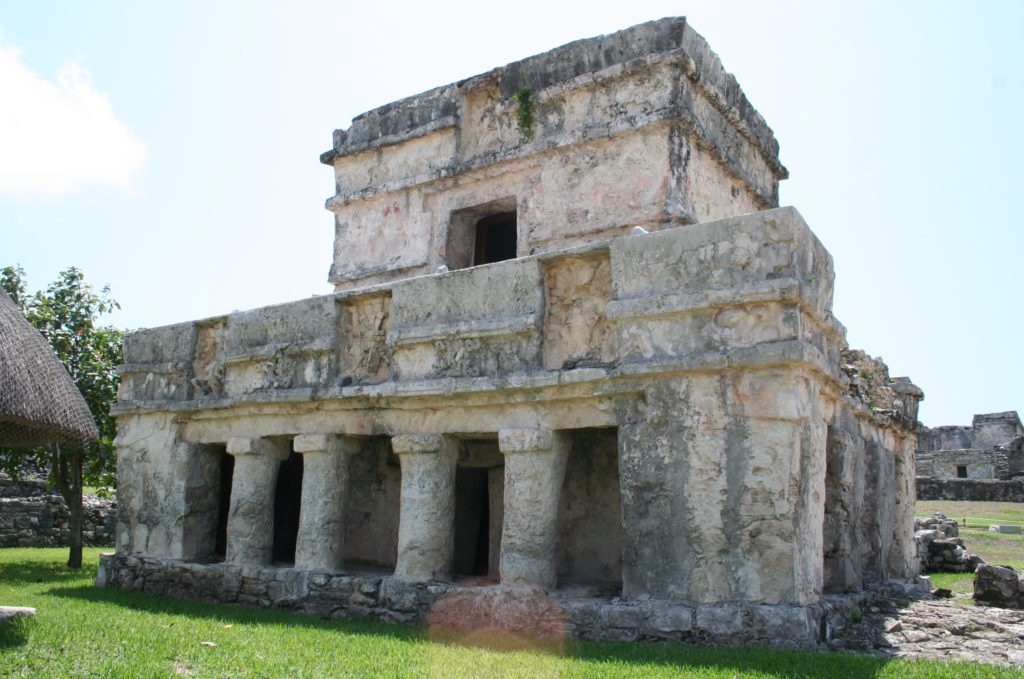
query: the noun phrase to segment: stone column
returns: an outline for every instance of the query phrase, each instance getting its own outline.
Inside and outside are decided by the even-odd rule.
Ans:
[[[499,431],[499,448],[505,457],[504,516],[500,553],[500,576],[503,584],[520,585],[532,585],[551,589],[556,583],[555,561],[557,542],[557,526],[558,508],[565,471],[568,447],[565,437],[543,429],[507,429]]]
[[[227,528],[227,547],[226,562],[247,565],[269,564],[272,559],[273,537],[273,517],[275,493],[280,464],[289,454],[288,446],[275,443],[267,439],[230,438],[227,442],[227,452],[234,456],[235,460]]]
[[[393,451],[399,456],[401,469],[400,519],[395,577],[413,581],[427,581],[446,576],[450,571],[453,547],[454,492],[457,451],[453,441],[441,435],[399,435],[392,438]]]
[[[348,437],[329,435],[298,435],[293,442],[294,451],[303,455],[303,476],[300,515],[294,567],[299,570],[322,571],[335,571],[342,569],[345,531],[345,511],[349,490],[349,463],[351,454],[358,450],[358,440]]]

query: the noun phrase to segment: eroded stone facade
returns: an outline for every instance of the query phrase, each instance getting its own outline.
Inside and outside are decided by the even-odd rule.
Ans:
[[[923,394],[906,379],[891,380],[880,361],[846,352],[845,329],[831,316],[833,262],[795,209],[777,207],[778,180],[786,178],[772,133],[704,42],[682,19],[667,19],[577,43],[368,112],[338,133],[322,160],[335,169],[333,295],[131,334],[117,406],[120,508],[116,555],[104,558],[99,582],[180,595],[291,607],[332,615],[361,615],[606,638],[668,637],[815,642],[830,623],[826,596],[886,581],[912,581],[919,571],[912,526],[917,405]],[[529,99],[532,132],[519,123]]]

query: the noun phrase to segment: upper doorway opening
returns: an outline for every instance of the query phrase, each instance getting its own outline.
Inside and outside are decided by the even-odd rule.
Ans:
[[[445,246],[444,261],[448,268],[453,270],[514,259],[518,253],[518,211],[515,197],[507,197],[476,206],[452,212]]]
[[[509,260],[516,258],[517,234],[517,215],[515,211],[499,213],[485,217],[477,221],[475,231],[475,249],[473,261],[473,266]]]

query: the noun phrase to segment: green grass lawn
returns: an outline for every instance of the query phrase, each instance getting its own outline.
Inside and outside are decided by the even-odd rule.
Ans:
[[[375,622],[325,620],[305,615],[233,605],[205,604],[92,586],[99,549],[86,550],[86,567],[78,574],[65,569],[66,549],[0,549],[0,603],[38,608],[38,616],[0,630],[0,676],[63,677],[456,677],[781,677],[900,677],[1024,677],[1024,673],[982,665],[892,661],[848,654],[778,651],[761,648],[732,648],[664,643],[603,643],[566,641],[560,652],[501,651],[432,642],[424,630]]]
[[[960,501],[932,501],[918,500],[915,506],[915,516],[925,517],[937,512],[945,514],[948,518],[957,520],[963,528],[969,528],[987,530],[989,525],[1002,523],[1009,524],[1024,525],[1024,504],[1009,502],[982,502]]]
[[[979,555],[990,564],[1011,566],[1019,570],[1024,570],[1024,540],[1021,535],[1002,534],[988,531],[988,526],[995,524],[1014,524],[1024,526],[1024,504],[1003,502],[933,501],[918,501],[915,507],[915,516],[924,517],[939,512],[960,523],[960,534],[969,552]],[[935,587],[947,588],[956,593],[967,594],[973,593],[974,574],[928,573]]]

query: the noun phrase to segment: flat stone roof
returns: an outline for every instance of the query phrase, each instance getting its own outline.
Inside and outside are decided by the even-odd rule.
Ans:
[[[671,17],[636,25],[614,33],[576,41],[466,79],[393,102],[356,116],[349,128],[334,130],[332,148],[321,155],[321,162],[331,166],[335,159],[369,149],[400,142],[428,131],[456,124],[461,112],[461,93],[496,81],[504,98],[524,87],[536,92],[553,87],[573,88],[587,82],[586,76],[641,60],[672,59],[683,63],[688,77],[713,95],[762,152],[781,179],[789,175],[778,161],[778,143],[764,119],[748,101],[735,78],[725,70],[718,57],[699,34],[690,27],[685,17]]]

